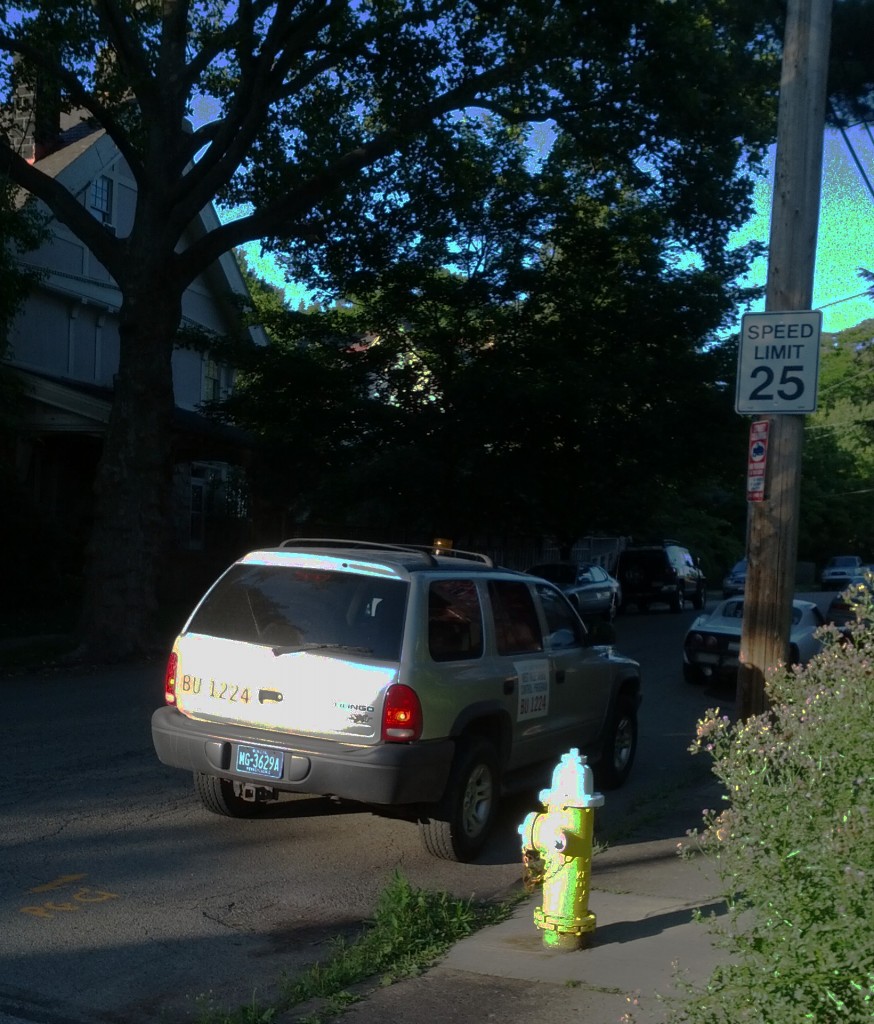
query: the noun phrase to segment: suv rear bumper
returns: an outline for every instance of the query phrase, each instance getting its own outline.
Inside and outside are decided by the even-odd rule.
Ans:
[[[443,796],[456,745],[450,739],[412,744],[382,744],[363,747],[236,726],[189,719],[175,708],[161,707],[152,715],[152,738],[158,758],[166,765],[247,783],[266,786],[284,792],[331,796],[365,803],[389,806],[435,802]],[[284,753],[283,778],[276,780],[236,772],[234,768],[236,747],[241,743],[265,747]]]
[[[664,584],[660,583],[651,582],[641,586],[636,586],[633,584],[623,584],[623,596],[627,596],[632,599],[636,597],[649,598],[653,600],[657,600],[663,597],[676,594],[680,588],[680,583],[677,581],[672,581]]]

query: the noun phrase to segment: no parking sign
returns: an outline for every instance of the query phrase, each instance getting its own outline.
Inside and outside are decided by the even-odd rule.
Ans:
[[[747,501],[760,501],[764,499],[765,492],[768,440],[770,421],[753,421],[750,426],[747,484]]]

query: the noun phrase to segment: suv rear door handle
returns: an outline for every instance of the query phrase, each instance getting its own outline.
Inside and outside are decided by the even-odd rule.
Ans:
[[[510,695],[514,692],[516,680],[516,676],[508,676],[503,681],[503,691],[505,695]]]
[[[563,683],[565,679],[565,669],[558,669],[555,673],[555,680],[557,684]]]

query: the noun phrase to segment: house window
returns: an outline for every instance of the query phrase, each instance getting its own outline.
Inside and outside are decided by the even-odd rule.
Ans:
[[[245,475],[242,470],[223,463],[191,463],[187,468],[183,485],[187,490],[187,500],[180,503],[180,515],[177,521],[177,536],[181,546],[190,550],[203,550],[208,547],[211,539],[214,545],[231,536],[236,536],[245,525],[249,516],[249,493]]]
[[[226,397],[230,394],[233,388],[234,372],[228,365],[220,363],[212,357],[207,355],[203,360],[203,376],[202,401],[217,401]]]
[[[113,182],[109,177],[102,175],[96,178],[91,186],[90,207],[96,217],[104,223],[110,223],[112,219]]]
[[[221,395],[221,369],[218,363],[212,358],[207,356],[204,360],[204,374],[203,397],[204,401],[216,401],[220,399]]]

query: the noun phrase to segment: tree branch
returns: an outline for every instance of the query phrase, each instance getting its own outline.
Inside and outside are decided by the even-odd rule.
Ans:
[[[394,127],[342,155],[330,165],[277,200],[262,207],[254,213],[224,225],[193,244],[180,258],[180,271],[192,280],[202,265],[218,258],[225,250],[255,239],[285,232],[303,237],[313,229],[302,222],[303,217],[344,182],[378,160],[399,150],[409,136],[427,127],[440,115],[471,104],[483,85],[500,79],[499,69],[493,69],[462,83],[412,112]]]
[[[243,73],[228,115],[190,135],[187,149],[189,160],[204,146],[208,147],[203,156],[173,191],[173,201],[184,196],[192,199],[180,214],[183,220],[201,208],[232,175],[244,160],[258,131],[263,125],[270,106],[282,93],[281,86],[293,61],[302,54],[333,16],[330,9],[319,3],[313,3],[307,12],[285,25],[283,8],[292,9],[292,0],[281,0],[267,35],[255,59],[254,34],[248,33],[250,53],[245,53],[241,33],[228,33],[224,38],[229,46],[234,35],[238,36],[237,59]],[[298,88],[302,88],[331,66],[332,58],[326,57],[312,63],[298,79]]]
[[[0,50],[13,55],[18,54],[31,64],[59,81],[70,97],[72,107],[86,109],[110,136],[129,165],[137,181],[143,181],[143,168],[139,155],[133,147],[125,130],[109,108],[84,86],[77,76],[57,62],[51,50],[26,43],[4,33],[0,33]]]

